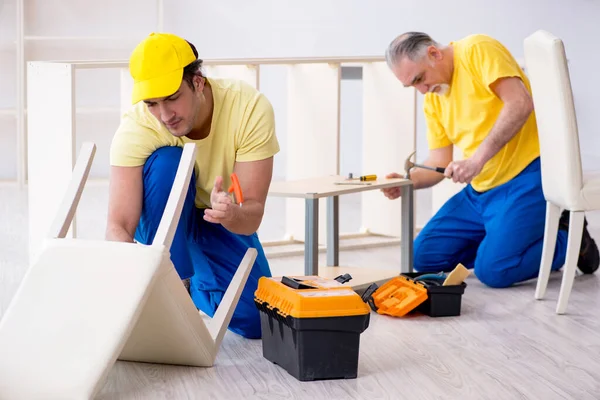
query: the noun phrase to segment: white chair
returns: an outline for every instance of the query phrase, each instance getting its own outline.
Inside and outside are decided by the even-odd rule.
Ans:
[[[556,312],[562,315],[566,310],[576,271],[584,224],[584,212],[600,209],[600,175],[583,175],[581,162],[577,122],[565,50],[562,40],[543,30],[539,30],[524,40],[524,55],[532,90],[534,106],[539,133],[543,192],[547,202],[546,219],[542,257],[535,295],[535,299],[543,299],[547,287],[556,241],[561,209],[569,210],[570,218],[566,258]]]
[[[257,254],[256,249],[248,249],[213,319],[205,324],[172,264],[169,251],[180,215],[195,158],[195,144],[185,146],[170,196],[152,245],[95,240],[65,239],[88,175],[95,151],[95,144],[85,144],[73,172],[73,177],[40,255],[32,264],[0,322],[0,399],[92,399],[102,386],[109,370],[117,359],[133,361],[195,366],[212,366],[225,333]]]

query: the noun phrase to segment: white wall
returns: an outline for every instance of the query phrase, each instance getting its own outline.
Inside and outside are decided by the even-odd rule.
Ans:
[[[240,1],[242,0],[221,1],[173,2],[173,7],[165,12],[165,29],[174,31],[196,44],[201,55],[206,58],[334,56],[352,56],[381,55],[392,38],[405,31],[416,30],[427,32],[437,40],[446,43],[472,33],[486,33],[502,41],[517,58],[523,58],[523,39],[538,29],[549,30],[564,40],[570,62],[574,95],[578,114],[584,168],[600,169],[600,137],[596,117],[600,103],[594,92],[600,85],[600,76],[597,72],[600,56],[595,50],[600,31],[600,1],[584,0],[506,0],[502,1],[462,0],[449,1],[391,0],[308,0],[293,4],[274,0]],[[358,148],[349,144],[351,139],[361,139],[361,121],[360,85],[355,82],[345,82],[342,91],[342,123],[341,127],[342,147],[341,172],[361,171]],[[417,124],[417,159],[422,160],[427,154],[423,115],[421,111],[422,98],[419,94]],[[431,215],[423,210],[431,210],[431,192],[427,190],[417,193],[417,225],[423,225]],[[285,144],[285,118],[283,114],[279,117],[280,140]],[[270,93],[274,102],[285,101],[276,93]],[[283,171],[285,150],[277,165]],[[406,149],[407,155],[414,149]]]
[[[600,56],[595,50],[600,32],[600,2],[591,0],[506,0],[499,2],[475,0],[432,0],[425,2],[418,0],[380,0],[368,2],[361,0],[308,0],[293,4],[274,0],[240,1],[220,1],[172,2],[172,7],[165,12],[165,29],[175,31],[194,42],[203,56],[208,58],[249,57],[360,55],[382,54],[389,41],[403,31],[418,30],[427,32],[439,41],[448,42],[472,33],[486,33],[499,39],[518,57],[522,57],[523,39],[537,29],[549,30],[564,40],[570,62],[575,100],[578,113],[584,162],[587,166],[600,168],[600,159],[595,149],[600,147],[596,117],[600,102],[593,93],[600,84],[600,76],[597,72]],[[421,113],[418,122],[420,136],[419,147],[421,159],[426,149]]]
[[[581,134],[584,168],[600,168],[600,158],[596,150],[600,144],[595,118],[600,104],[593,92],[600,84],[600,76],[596,71],[600,58],[595,49],[600,30],[597,18],[600,14],[600,2],[589,0],[506,0],[502,2],[467,0],[444,1],[392,0],[309,0],[299,3],[264,0],[246,1],[164,0],[164,29],[184,36],[195,44],[202,58],[257,57],[348,56],[381,55],[391,39],[406,30],[424,30],[440,41],[447,42],[475,32],[489,34],[504,42],[516,57],[522,57],[522,42],[527,35],[540,28],[549,30],[564,39],[569,59]],[[26,59],[126,59],[136,42],[160,25],[160,15],[156,9],[157,1],[142,0],[87,2],[68,0],[25,0]],[[78,117],[78,141],[93,138],[99,146],[92,174],[93,178],[107,175],[108,145],[118,122],[118,74],[114,71],[85,71],[78,73],[77,105],[85,110]],[[0,106],[0,179],[16,177],[15,158],[16,141],[14,117],[9,114],[15,105],[15,74],[16,0],[0,0]],[[360,82],[344,80],[342,88],[342,147],[341,172],[361,172],[360,148],[361,139]],[[262,70],[261,87],[274,104],[282,152],[276,159],[276,177],[285,177],[286,135],[286,95],[285,69],[265,66]],[[426,156],[423,116],[418,112],[418,160]],[[428,193],[423,191],[418,198],[425,208],[430,200]],[[351,139],[358,139],[354,146]],[[407,155],[414,149],[406,149]]]

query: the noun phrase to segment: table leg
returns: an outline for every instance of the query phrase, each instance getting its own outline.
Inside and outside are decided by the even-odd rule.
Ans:
[[[327,197],[327,266],[339,266],[339,197],[337,196]]]
[[[401,234],[401,272],[413,272],[413,251],[414,229],[414,223],[413,194],[414,196],[413,184],[402,186],[401,193],[401,205],[402,209],[401,214],[402,221]]]
[[[319,202],[319,198],[315,199],[306,199],[305,202],[305,275],[318,275],[318,224]]]

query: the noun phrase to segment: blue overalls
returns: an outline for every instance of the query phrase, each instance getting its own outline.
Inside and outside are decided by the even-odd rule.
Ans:
[[[503,288],[538,276],[542,251],[545,224],[546,202],[543,195],[541,180],[540,160],[538,157],[513,179],[499,186],[482,193],[475,191],[470,184],[446,202],[418,235],[414,243],[414,270],[427,272],[450,271],[460,262],[467,268],[474,268],[474,272],[480,281],[490,287]],[[552,270],[559,270],[565,262],[568,232],[559,229],[552,266]]]

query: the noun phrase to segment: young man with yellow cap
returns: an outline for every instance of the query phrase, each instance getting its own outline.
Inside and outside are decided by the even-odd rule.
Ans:
[[[243,81],[208,78],[201,73],[201,61],[194,46],[176,35],[164,33],[152,33],[132,51],[129,68],[134,81],[132,97],[133,107],[123,115],[110,149],[111,166],[108,216],[106,238],[110,240],[151,244],[166,204],[179,162],[184,144],[191,142],[197,145],[197,160],[171,250],[171,258],[179,275],[189,289],[193,301],[200,310],[212,316],[247,249],[252,246],[258,250],[258,255],[229,326],[230,330],[248,338],[261,338],[259,314],[252,299],[260,276],[271,276],[269,266],[256,232],[262,220],[268,189],[271,181],[274,155],[279,151],[272,106],[265,96]],[[235,204],[226,191],[230,184],[230,175],[235,172],[238,177],[244,196],[243,208]]]

